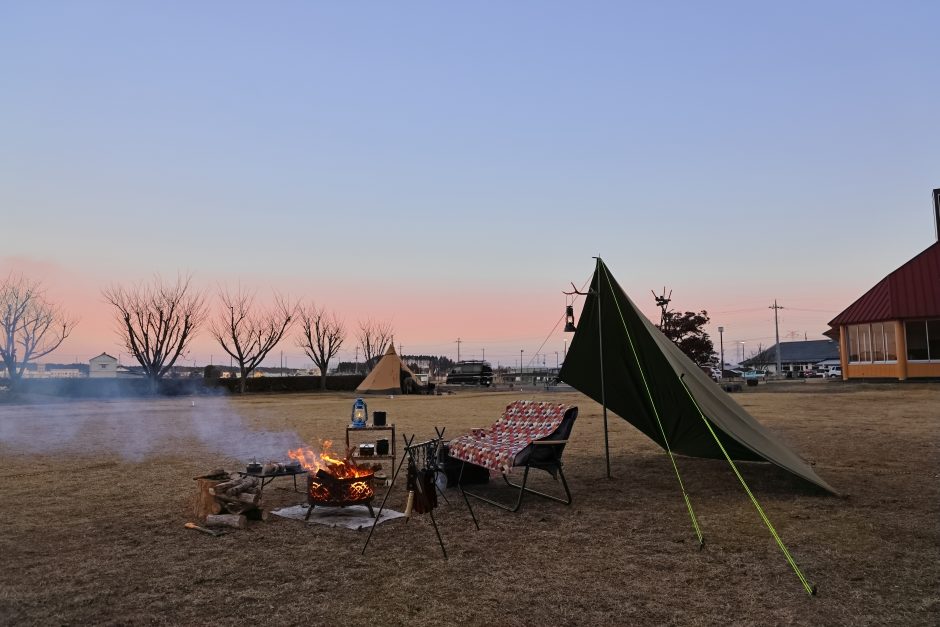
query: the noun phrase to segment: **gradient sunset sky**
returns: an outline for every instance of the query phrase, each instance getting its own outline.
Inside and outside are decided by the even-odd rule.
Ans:
[[[455,355],[460,336],[462,356],[506,364],[530,363],[537,350],[551,366],[564,346],[559,320],[570,283],[584,284],[599,254],[631,297],[651,317],[657,313],[650,290],[671,289],[677,310],[709,310],[715,342],[723,324],[726,359],[774,343],[773,299],[781,303],[781,337],[818,339],[831,318],[888,273],[936,240],[930,190],[940,186],[940,2],[676,3],[576,2],[223,2],[10,2],[0,9],[0,272],[16,271],[43,280],[52,298],[81,320],[72,337],[46,361],[83,361],[104,351],[128,361],[100,292],[107,286],[191,273],[196,284],[211,291],[240,282],[267,298],[272,288],[336,310],[350,327],[366,317],[390,321],[405,352]],[[186,364],[229,363],[204,332],[194,344]],[[309,365],[292,340],[280,346],[290,367]],[[351,336],[340,357],[352,360],[355,343]]]

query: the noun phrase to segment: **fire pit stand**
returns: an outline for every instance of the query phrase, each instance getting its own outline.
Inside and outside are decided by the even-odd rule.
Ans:
[[[365,505],[368,509],[371,518],[375,518],[375,514],[371,503],[375,495],[374,480],[374,472],[359,476],[344,478],[337,478],[322,470],[318,470],[315,474],[308,475],[307,482],[307,496],[309,507],[304,520],[308,521],[316,506],[343,507],[354,505]]]

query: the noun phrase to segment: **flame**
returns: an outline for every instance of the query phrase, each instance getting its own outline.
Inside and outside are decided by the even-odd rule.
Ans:
[[[290,458],[297,461],[312,475],[321,470],[337,478],[341,479],[363,477],[373,474],[373,471],[358,467],[348,456],[340,458],[332,451],[332,440],[322,440],[320,444],[321,449],[318,453],[307,445],[287,452]]]

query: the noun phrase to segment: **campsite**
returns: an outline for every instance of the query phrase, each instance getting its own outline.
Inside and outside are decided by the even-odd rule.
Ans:
[[[768,464],[741,464],[742,472],[803,570],[820,590],[814,598],[804,592],[723,461],[678,457],[707,542],[700,551],[664,451],[619,417],[610,421],[612,479],[605,478],[601,407],[581,394],[507,390],[370,398],[370,409],[385,410],[400,432],[430,437],[436,425],[455,435],[488,423],[509,401],[525,398],[577,405],[581,409],[564,462],[574,501],[570,507],[533,497],[515,514],[482,505],[473,507],[481,527],[476,532],[455,490],[446,490],[451,502],[435,510],[450,559],[443,559],[426,516],[379,526],[365,556],[360,553],[367,532],[311,526],[292,520],[254,521],[248,529],[216,538],[183,529],[192,512],[193,478],[213,467],[243,463],[211,452],[190,431],[190,420],[219,410],[241,418],[254,431],[294,429],[304,438],[342,437],[353,395],[336,393],[209,398],[175,398],[12,405],[0,408],[5,425],[30,423],[39,433],[57,412],[67,412],[84,427],[71,438],[46,442],[47,450],[0,450],[3,514],[0,622],[7,624],[91,623],[438,624],[442,622],[526,624],[936,624],[940,555],[937,408],[940,390],[928,384],[848,384],[819,381],[765,385],[735,396],[744,407],[802,456],[843,495],[834,497]],[[142,456],[146,444],[121,441],[127,433],[106,416],[133,417],[135,424],[167,424],[168,433],[140,430],[157,454]],[[284,479],[268,494],[285,505],[299,501]],[[404,492],[396,488],[389,505],[401,510]],[[537,488],[556,489],[550,478],[537,477]]]

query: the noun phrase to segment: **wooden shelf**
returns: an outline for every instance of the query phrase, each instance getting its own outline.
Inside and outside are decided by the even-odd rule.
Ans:
[[[360,455],[355,453],[350,457],[357,463],[368,463],[369,460],[380,461],[391,461],[390,467],[394,468],[396,456],[396,431],[394,424],[379,426],[371,425],[363,427],[346,426],[346,449],[347,451],[354,447],[358,450],[358,446],[365,437],[355,437],[356,433],[364,434],[369,434],[369,440],[375,440],[375,434],[384,432],[389,434],[389,453],[386,455]]]

